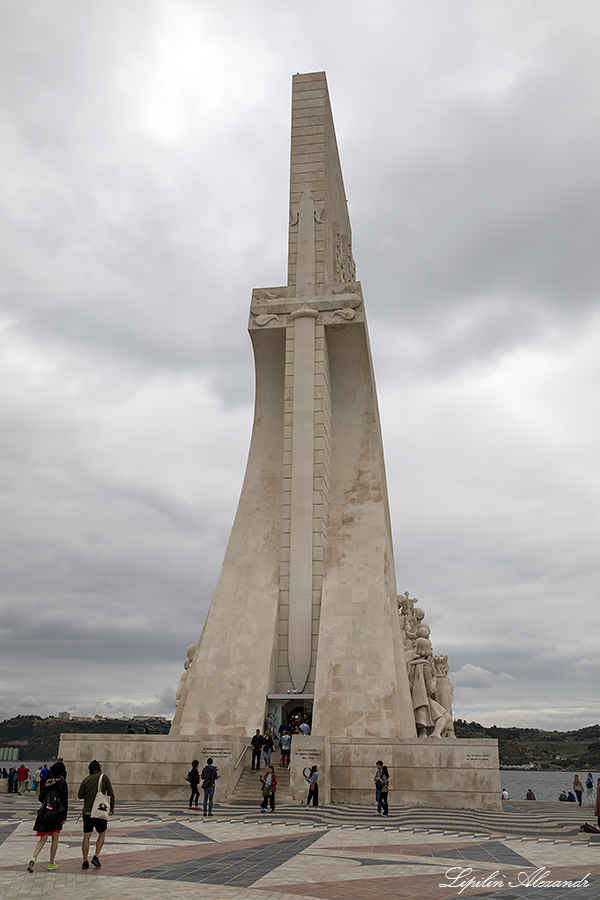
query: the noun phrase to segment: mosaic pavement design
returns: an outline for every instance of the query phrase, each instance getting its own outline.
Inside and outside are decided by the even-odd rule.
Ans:
[[[84,900],[160,898],[167,900],[344,900],[450,900],[461,897],[493,897],[499,900],[564,900],[600,900],[600,841],[579,834],[579,824],[589,818],[589,809],[564,810],[563,804],[505,804],[504,812],[488,812],[410,809],[392,811],[386,823],[369,808],[335,806],[312,811],[292,804],[263,815],[257,807],[216,806],[212,819],[174,804],[121,804],[109,824],[107,840],[101,855],[102,869],[81,870],[79,809],[75,804],[59,843],[57,872],[47,872],[48,845],[42,852],[33,875],[25,871],[36,841],[32,828],[37,806],[35,796],[0,795],[0,899],[51,896],[61,900]],[[577,882],[585,877],[588,885],[548,887],[541,882]]]

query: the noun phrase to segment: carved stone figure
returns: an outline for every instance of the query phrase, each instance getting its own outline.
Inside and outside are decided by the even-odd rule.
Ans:
[[[195,653],[197,648],[197,642],[188,646],[186,658],[184,662],[184,672],[183,672],[177,687],[175,701],[177,707],[182,694],[185,681]]]
[[[447,655],[434,656],[434,665],[437,684],[436,696],[438,700],[450,715],[450,722],[444,734],[447,737],[456,737],[453,725],[453,703],[454,691],[452,683],[448,675],[449,668]]]
[[[424,622],[425,614],[422,608],[415,606],[416,600],[410,598],[409,591],[398,597],[399,612],[402,617],[403,636],[417,733],[420,738],[454,736],[452,710],[453,688],[448,675],[447,657],[434,657],[430,640],[430,627]],[[438,668],[435,661],[439,660]]]

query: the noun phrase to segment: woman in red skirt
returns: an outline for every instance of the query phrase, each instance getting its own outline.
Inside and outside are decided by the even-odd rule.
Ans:
[[[33,873],[37,857],[46,843],[48,838],[51,837],[50,858],[48,870],[53,871],[59,868],[55,861],[60,831],[67,818],[68,806],[68,789],[66,781],[66,770],[62,761],[57,761],[51,768],[47,777],[41,784],[39,797],[41,804],[34,825],[34,829],[39,839],[27,868],[28,872]]]

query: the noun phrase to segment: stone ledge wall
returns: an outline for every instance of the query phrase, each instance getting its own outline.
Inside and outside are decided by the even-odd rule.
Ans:
[[[70,797],[76,797],[80,782],[88,773],[88,764],[93,759],[98,759],[113,785],[117,800],[146,801],[170,801],[179,800],[187,806],[190,789],[185,777],[191,767],[191,761],[196,758],[200,761],[200,771],[206,763],[207,757],[212,757],[220,775],[216,789],[216,796],[226,800],[233,792],[249,756],[249,738],[237,735],[223,735],[202,737],[175,735],[108,735],[62,734],[58,751],[67,768]],[[241,761],[236,767],[242,751],[246,751]]]
[[[394,740],[310,737],[296,736],[292,748],[290,786],[294,800],[306,799],[303,769],[317,763],[319,769],[320,803],[343,803],[373,806],[375,762],[381,758],[390,770],[391,789],[389,798],[391,806],[501,810],[498,746],[495,740],[417,739]],[[71,796],[76,796],[78,786],[88,772],[88,763],[94,758],[99,760],[114,786],[117,800],[148,801],[178,801],[187,806],[189,787],[185,779],[193,758],[199,758],[202,767],[211,755],[220,771],[216,797],[226,801],[232,794],[245,765],[250,762],[249,739],[238,735],[205,736],[109,735],[66,734],[61,736],[59,753],[66,765]]]

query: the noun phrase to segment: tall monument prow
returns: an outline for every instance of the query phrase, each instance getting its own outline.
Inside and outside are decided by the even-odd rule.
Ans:
[[[325,73],[297,75],[293,78],[288,285],[254,290],[249,324],[257,368],[256,411],[247,471],[226,557],[200,641],[182,679],[172,733],[250,733],[270,709],[280,719],[290,692],[312,716],[314,734],[412,737],[416,735],[397,601],[381,433],[361,285],[357,283],[348,210]]]
[[[289,788],[294,801],[305,795],[303,766],[318,764],[320,802],[372,803],[373,765],[384,759],[390,770],[394,803],[414,805],[500,809],[497,741],[455,739],[452,724],[452,691],[446,656],[434,654],[425,614],[408,592],[398,597],[379,414],[361,283],[357,281],[349,217],[325,73],[302,74],[293,78],[288,267],[287,285],[253,289],[248,324],[256,365],[256,402],[248,462],[236,516],[213,598],[199,640],[188,647],[169,736],[62,736],[60,748],[72,778],[83,778],[85,758],[109,759],[119,795],[127,799],[176,798],[191,758],[214,757],[221,769],[220,792],[227,798],[236,792],[250,735],[303,717],[313,730],[293,737]]]

